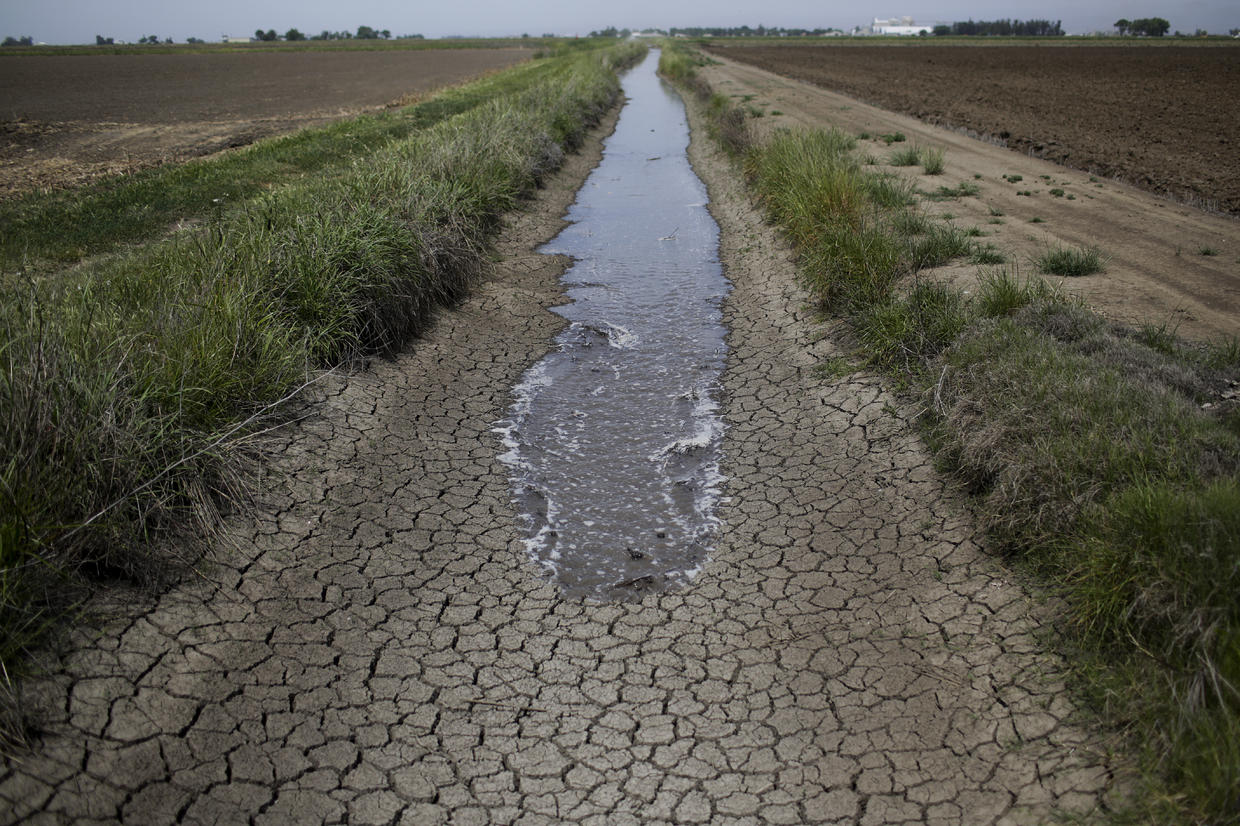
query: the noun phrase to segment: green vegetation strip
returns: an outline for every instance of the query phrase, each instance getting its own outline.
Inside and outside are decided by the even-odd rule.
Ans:
[[[712,130],[742,165],[754,195],[798,250],[804,282],[825,309],[849,320],[862,358],[892,374],[906,391],[923,399],[925,431],[942,465],[968,484],[993,543],[1063,598],[1068,612],[1063,644],[1094,706],[1126,731],[1146,770],[1138,793],[1111,817],[1118,822],[1239,823],[1240,819],[1240,467],[1240,345],[1235,340],[1207,347],[1184,344],[1163,327],[1124,328],[1102,319],[1050,282],[1002,268],[985,271],[973,297],[917,272],[978,250],[952,230],[933,225],[918,212],[907,185],[889,175],[867,172],[851,152],[854,140],[835,130],[784,132],[759,145],[728,105],[695,75],[696,56],[675,45],[664,50],[663,72],[697,90],[707,104]],[[1051,250],[1037,263],[1044,271],[1083,276],[1104,264],[1098,250]],[[827,364],[825,374],[839,373],[839,364]]]
[[[0,204],[0,269],[11,275],[14,270],[39,271],[165,234],[177,226],[217,217],[274,186],[281,186],[307,175],[326,176],[350,175],[354,160],[367,155],[393,141],[402,140],[445,119],[553,78],[560,69],[560,59],[541,59],[444,92],[428,100],[401,109],[344,120],[322,128],[304,130],[209,158],[107,178],[78,189],[37,193]],[[582,41],[584,49],[598,44]]]
[[[255,435],[287,418],[287,403],[317,370],[368,354],[394,351],[417,332],[433,307],[460,295],[485,264],[488,243],[503,213],[516,207],[618,98],[617,68],[638,58],[644,46],[622,46],[553,58],[546,67],[520,69],[482,85],[493,93],[463,112],[353,161],[334,175],[307,177],[263,194],[195,230],[37,280],[9,280],[0,292],[0,637],[0,653],[8,671],[70,587],[96,574],[149,582],[168,569],[168,536],[201,535],[217,522],[222,503],[237,500]]]

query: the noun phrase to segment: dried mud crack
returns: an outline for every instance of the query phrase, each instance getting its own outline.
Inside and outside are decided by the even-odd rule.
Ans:
[[[691,157],[711,191],[733,292],[725,306],[731,356],[725,375],[725,473],[731,478],[714,560],[689,587],[623,604],[564,600],[525,557],[492,424],[503,415],[512,386],[564,322],[544,309],[559,300],[560,261],[530,252],[561,227],[560,217],[600,150],[597,140],[542,192],[534,210],[511,219],[493,275],[405,355],[335,383],[315,416],[292,431],[257,518],[234,526],[235,545],[207,575],[74,638],[71,653],[28,693],[47,726],[31,753],[7,760],[0,778],[0,814],[6,821],[186,823],[936,823],[1045,822],[1051,810],[1090,811],[1112,785],[1112,772],[1095,737],[1075,722],[1058,661],[1037,642],[1039,619],[1031,601],[980,548],[967,514],[935,474],[925,448],[877,379],[826,380],[811,369],[832,343],[817,338],[787,254],[750,209],[733,173],[695,131]]]

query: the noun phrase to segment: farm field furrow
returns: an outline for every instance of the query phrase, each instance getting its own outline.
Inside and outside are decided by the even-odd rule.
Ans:
[[[9,56],[0,63],[0,198],[36,188],[72,185],[90,178],[203,155],[401,101],[517,63],[532,54],[528,49],[458,49],[69,56]]]
[[[708,51],[934,123],[962,128],[1003,140],[1009,148],[1234,214],[1240,213],[1240,111],[1228,102],[1240,99],[1240,47],[1169,46],[1161,48],[1071,45],[953,46],[912,44],[861,46],[710,46]]]

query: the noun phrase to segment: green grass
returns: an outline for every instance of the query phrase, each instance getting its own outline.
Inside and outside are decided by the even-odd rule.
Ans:
[[[943,174],[945,167],[945,154],[943,150],[939,148],[923,148],[921,154],[921,163],[923,167],[923,172],[928,175],[936,175]]]
[[[934,192],[926,194],[927,198],[932,201],[955,200],[965,197],[970,197],[977,196],[980,192],[980,188],[974,183],[961,181],[955,187],[939,186]]]
[[[200,228],[33,280],[9,280],[0,294],[0,404],[5,420],[0,439],[0,656],[9,672],[45,619],[65,607],[66,594],[99,576],[154,583],[176,565],[162,548],[194,547],[244,489],[256,433],[287,416],[287,404],[316,370],[400,347],[422,327],[434,307],[459,297],[486,263],[487,245],[503,213],[518,206],[618,97],[614,67],[637,57],[643,46],[554,57],[545,71],[517,70],[521,82],[490,82],[502,93],[354,160],[340,174],[302,177],[207,221]]]
[[[1122,327],[1103,319],[1040,276],[1022,277],[1013,266],[983,270],[973,297],[924,278],[905,278],[916,267],[909,254],[939,227],[904,200],[883,206],[866,194],[875,175],[852,161],[846,137],[830,132],[779,133],[744,156],[746,176],[771,218],[797,246],[804,283],[822,307],[849,320],[862,359],[893,372],[900,387],[923,398],[925,432],[940,461],[974,495],[976,512],[993,545],[1062,600],[1061,643],[1082,696],[1122,733],[1142,768],[1133,796],[1102,817],[1118,823],[1240,824],[1240,600],[1240,407],[1227,396],[1240,382],[1240,338],[1205,347],[1181,341],[1165,326]],[[1058,274],[1096,272],[1104,261],[1096,249],[1056,248],[1039,257],[1037,268]],[[945,227],[945,241],[969,244],[967,236]]]
[[[1006,255],[993,244],[987,243],[983,245],[974,246],[970,254],[970,262],[977,265],[995,265],[1004,263],[1006,260]]]
[[[889,157],[888,163],[894,166],[914,166],[920,164],[921,160],[921,150],[915,146],[908,146],[897,150]]]
[[[1099,249],[1092,247],[1077,248],[1064,246],[1057,246],[1046,250],[1035,258],[1034,262],[1040,273],[1070,277],[1088,276],[1103,271],[1105,265],[1103,255]]]

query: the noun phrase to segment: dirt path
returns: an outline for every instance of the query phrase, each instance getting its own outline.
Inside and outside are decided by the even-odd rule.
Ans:
[[[796,42],[759,46],[740,38],[715,41],[709,51],[789,77],[794,77],[927,122],[967,128],[1000,139],[1011,149],[1199,204],[1207,202],[1222,212],[1240,216],[1240,158],[1232,143],[1240,130],[1240,111],[1217,102],[1240,98],[1240,50],[1230,40],[1214,45],[1157,44],[1151,38],[1092,44],[1051,38],[1004,44],[977,39],[946,45],[915,37],[899,43],[853,39],[815,46]]]
[[[732,357],[725,378],[727,504],[715,559],[689,588],[628,603],[591,604],[561,599],[524,556],[492,426],[509,404],[509,389],[562,322],[542,308],[557,300],[559,262],[529,253],[532,242],[549,238],[599,147],[593,143],[508,229],[495,275],[402,357],[333,385],[319,415],[293,433],[256,523],[236,531],[237,551],[207,576],[76,639],[63,665],[32,691],[50,724],[32,755],[8,762],[0,779],[5,819],[43,822],[335,823],[937,823],[1046,822],[1049,809],[1089,810],[1112,781],[1099,745],[1073,723],[1056,661],[1035,640],[1039,622],[1030,600],[978,546],[968,518],[940,481],[899,406],[868,376],[832,383],[813,373],[814,356],[830,351],[803,310],[788,256],[747,206],[726,164],[698,141],[693,160],[711,188],[734,292],[726,305]]]
[[[1144,191],[991,145],[962,134],[877,108],[801,81],[788,79],[754,67],[725,60],[704,70],[714,88],[766,110],[768,115],[753,122],[767,129],[783,126],[836,127],[851,135],[867,132],[874,138],[860,143],[879,163],[878,169],[916,176],[919,188],[931,192],[964,184],[978,186],[978,195],[929,204],[932,214],[951,215],[960,227],[978,227],[988,235],[980,240],[996,245],[1024,275],[1037,272],[1030,259],[1055,245],[1096,246],[1108,257],[1106,270],[1098,275],[1065,281],[1065,285],[1107,316],[1123,322],[1165,324],[1187,337],[1202,339],[1240,335],[1240,221],[1167,201]],[[892,167],[884,164],[893,152],[913,144],[943,148],[947,154],[945,175],[922,176],[918,167]],[[967,287],[976,278],[977,266],[964,264],[942,269],[940,274]],[[876,137],[899,131],[909,140],[889,147]]]

